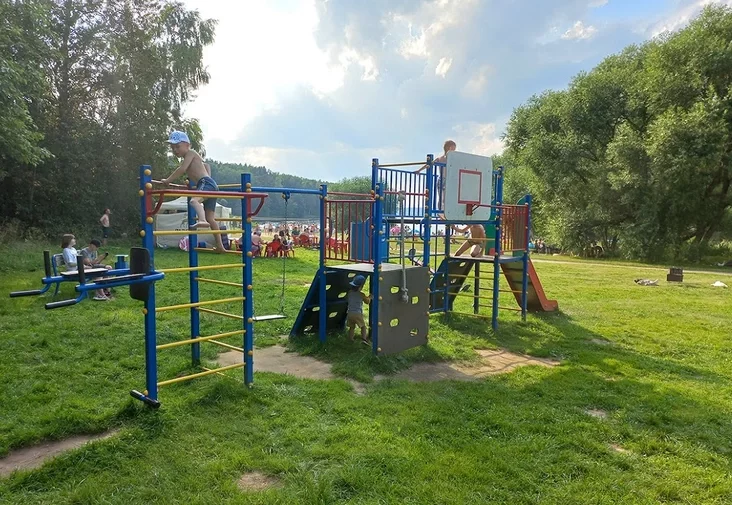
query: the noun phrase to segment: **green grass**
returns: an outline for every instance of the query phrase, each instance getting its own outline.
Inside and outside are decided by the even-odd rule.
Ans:
[[[421,361],[475,361],[475,349],[498,348],[562,360],[559,368],[528,367],[476,382],[411,383],[393,378],[368,384],[366,396],[355,395],[349,382],[304,380],[263,372],[255,373],[255,389],[242,387],[241,370],[161,389],[162,409],[154,412],[128,396],[128,391],[145,387],[141,305],[119,287],[115,302],[86,302],[71,308],[45,312],[43,305],[50,297],[0,298],[0,379],[5,387],[0,402],[0,454],[46,440],[119,428],[119,435],[66,454],[33,471],[18,472],[0,482],[0,504],[81,504],[406,503],[604,504],[699,503],[732,503],[732,294],[710,286],[718,278],[731,285],[732,278],[687,272],[684,283],[640,288],[632,279],[648,276],[647,270],[573,262],[568,264],[538,263],[536,267],[548,295],[559,300],[562,314],[531,316],[523,323],[515,313],[502,313],[499,331],[491,333],[488,321],[462,316],[432,316],[429,345],[394,356],[375,358],[362,346],[333,335],[324,346],[312,338],[288,343],[292,349],[332,362],[337,374],[370,383],[375,374],[389,374]],[[257,326],[256,345],[272,345],[289,330],[317,267],[317,254],[298,250],[296,259],[287,260],[286,319]],[[37,287],[41,275],[41,243],[0,247],[0,293]],[[278,313],[282,262],[258,258],[255,262],[255,303],[257,314]],[[246,494],[235,487],[238,476],[254,469],[280,478],[282,488]],[[159,353],[161,380],[190,370],[188,349],[178,348]],[[161,314],[159,343],[187,337],[187,311]],[[184,303],[188,295],[186,274],[164,279],[158,290],[160,304]],[[202,334],[236,329],[236,321],[202,315]],[[186,264],[184,252],[156,251],[158,268]],[[235,295],[236,289],[202,284],[202,298]],[[230,262],[232,257],[205,255],[202,264]],[[210,277],[237,281],[233,271],[216,271]],[[206,361],[214,360],[217,347],[202,345]],[[587,409],[607,411],[606,420],[587,415]],[[64,285],[62,298],[73,296],[73,284]],[[467,309],[470,299],[460,299],[460,309]]]

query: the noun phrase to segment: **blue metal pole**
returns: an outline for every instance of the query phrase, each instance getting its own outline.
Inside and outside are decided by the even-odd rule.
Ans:
[[[371,277],[371,286],[370,293],[372,297],[372,303],[369,311],[372,343],[372,351],[376,356],[380,352],[379,341],[379,316],[380,294],[381,256],[380,251],[382,238],[384,233],[382,229],[383,211],[383,203],[384,193],[382,184],[378,183],[374,187],[375,194],[372,229],[373,238],[372,242],[373,248],[372,252],[373,264],[373,273]],[[378,171],[378,161],[376,158],[373,162],[374,171]],[[372,180],[374,175],[372,171]]]
[[[189,245],[188,249],[189,267],[198,267],[198,253],[195,249],[198,247],[198,235],[189,233],[188,238]],[[198,275],[198,271],[189,271],[189,285],[190,303],[196,303],[200,301],[198,283],[196,279]],[[196,307],[190,309],[190,338],[193,339],[200,336],[200,315]],[[187,209],[188,223],[188,228],[192,229],[196,222],[196,213],[191,205],[191,196],[187,198],[188,205]],[[195,343],[191,345],[191,359],[194,366],[200,364],[200,343]],[[195,188],[192,182],[189,182],[189,189],[194,190]]]
[[[503,167],[500,167],[497,175],[496,194],[496,220],[494,267],[494,275],[492,309],[492,327],[494,331],[497,329],[498,322],[499,292],[500,272],[501,268],[500,264],[500,260],[502,252],[501,248],[502,224],[502,210],[501,206],[503,202]]]
[[[327,296],[326,292],[327,276],[325,253],[328,239],[326,234],[328,225],[326,218],[327,192],[327,184],[322,184],[320,190],[320,225],[319,270],[319,310],[318,314],[319,320],[319,339],[322,344],[327,340]]]
[[[242,203],[242,252],[241,256],[243,266],[242,279],[242,296],[245,298],[243,302],[243,330],[245,331],[243,340],[244,358],[244,381],[247,386],[253,387],[253,345],[254,340],[253,321],[254,314],[253,285],[253,258],[251,238],[252,234],[251,215],[251,199],[244,199]],[[241,176],[241,192],[251,192],[251,174],[244,172]]]
[[[427,195],[425,207],[425,218],[426,228],[423,235],[423,265],[429,268],[430,263],[431,245],[431,225],[432,205],[435,200],[433,178],[434,169],[433,164],[434,157],[432,154],[428,154],[426,160],[428,167],[426,173],[427,180],[426,183],[426,189]]]
[[[146,374],[146,387],[145,396],[156,402],[158,398],[157,383],[156,331],[156,311],[155,282],[150,282],[148,298],[143,309],[144,317]],[[148,216],[148,212],[152,210],[147,196],[146,191],[152,188],[151,166],[142,164],[140,171],[141,228],[142,246],[148,250],[150,258],[150,271],[154,271],[154,241],[152,221],[152,216]]]
[[[522,312],[522,320],[525,321],[527,313],[528,293],[528,271],[529,255],[530,251],[529,246],[529,241],[531,226],[531,202],[532,200],[531,195],[526,195],[525,200],[526,212],[525,239],[525,248],[523,258],[522,287],[522,302],[521,306]]]

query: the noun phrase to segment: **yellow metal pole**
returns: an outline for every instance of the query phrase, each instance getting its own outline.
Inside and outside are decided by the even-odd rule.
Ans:
[[[499,306],[498,308],[502,310],[506,310],[513,311],[521,312],[523,310],[520,308],[515,308],[503,307]]]
[[[459,296],[473,298],[473,299],[478,298],[483,299],[492,300],[492,297],[490,297],[482,295],[477,295],[466,293],[453,293],[452,296]]]
[[[169,192],[165,191],[164,197],[173,197],[171,196],[180,197],[202,197],[206,198],[211,197],[216,197],[216,191],[207,192],[209,191],[197,191],[195,195],[191,192],[183,193],[173,192]],[[252,197],[247,194],[233,194],[233,192],[227,192],[220,198],[233,199],[246,199]]]
[[[177,341],[165,344],[157,345],[156,349],[160,350],[165,349],[186,345],[213,340],[230,336],[245,334],[245,330],[236,330],[236,331],[207,336],[188,339],[187,340]]]
[[[234,319],[243,320],[243,316],[236,315],[214,310],[203,308],[197,308],[198,311],[201,312],[213,314],[217,315]]]
[[[230,298],[227,298],[215,300],[183,304],[160,307],[155,308],[156,313],[166,311],[184,309],[216,304],[223,303],[244,301],[247,297],[234,297]]]
[[[158,270],[158,272],[162,272],[167,274],[170,273],[189,272],[194,271],[215,270],[219,269],[238,268],[242,268],[245,266],[241,263],[237,263],[235,264],[228,264],[214,265],[191,267],[180,267],[165,269]]]
[[[194,250],[204,252],[214,252],[215,250],[216,249],[210,248],[195,247]],[[242,251],[231,250],[227,250],[223,252],[226,254],[234,254],[241,255]],[[216,253],[219,254],[219,252]]]
[[[214,284],[230,286],[235,287],[239,287],[239,288],[243,287],[243,283],[238,283],[226,281],[223,281],[215,279],[196,277],[195,280],[199,282],[211,283]]]
[[[209,229],[195,230],[184,229],[186,230],[161,230],[153,231],[153,236],[160,236],[183,235],[207,235],[224,234],[233,233],[229,230],[213,230]]]
[[[218,345],[227,348],[231,350],[237,351],[243,354],[246,351],[242,348],[238,347],[215,340],[211,340],[210,343]]]
[[[160,387],[193,379],[225,371],[244,367],[246,363],[236,363],[238,364],[231,365],[216,369],[210,370],[168,380],[156,383],[159,388]]]

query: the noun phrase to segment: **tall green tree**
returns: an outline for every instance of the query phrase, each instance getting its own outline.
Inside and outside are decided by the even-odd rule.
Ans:
[[[709,7],[686,28],[608,58],[590,72],[578,75],[565,91],[549,92],[534,97],[514,111],[506,132],[507,156],[522,171],[529,170],[533,177],[527,177],[536,201],[541,232],[566,248],[580,251],[592,242],[601,242],[609,252],[620,248],[626,256],[653,259],[679,255],[690,246],[703,246],[719,234],[732,203],[730,184],[732,177],[732,90],[729,78],[732,73],[732,11],[727,7]]]
[[[12,69],[12,74],[0,73],[0,159],[9,161],[0,170],[0,204],[3,216],[14,218],[27,225],[55,232],[76,231],[95,225],[102,208],[113,207],[116,227],[133,226],[139,219],[136,166],[152,163],[157,177],[169,170],[166,137],[174,127],[190,127],[195,137],[197,122],[181,116],[180,110],[195,89],[209,81],[202,59],[203,48],[213,41],[215,22],[186,9],[181,3],[168,0],[121,0],[113,3],[105,0],[0,0],[0,66]]]

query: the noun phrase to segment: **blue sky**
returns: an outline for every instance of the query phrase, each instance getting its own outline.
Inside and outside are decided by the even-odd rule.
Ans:
[[[211,78],[184,112],[201,120],[207,155],[217,160],[264,165],[275,171],[328,180],[368,174],[372,157],[388,162],[423,160],[427,153],[440,154],[444,139],[454,139],[461,151],[487,155],[502,151],[501,135],[513,109],[544,89],[561,89],[580,71],[590,69],[608,55],[667,31],[681,28],[708,3],[732,4],[730,0],[245,0],[183,0],[188,7],[218,21],[216,42],[203,53]]]

